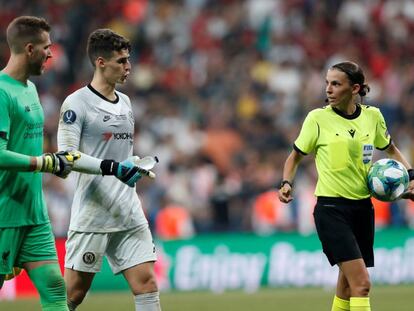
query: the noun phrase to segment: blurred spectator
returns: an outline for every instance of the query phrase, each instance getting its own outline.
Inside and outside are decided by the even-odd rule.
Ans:
[[[328,66],[345,59],[356,61],[363,67],[372,88],[367,104],[378,106],[384,114],[392,136],[401,143],[400,149],[413,161],[414,120],[414,43],[409,37],[414,28],[414,5],[412,1],[398,0],[325,0],[321,1],[299,0],[284,1],[280,0],[177,0],[129,0],[115,1],[89,0],[42,1],[0,0],[0,25],[4,27],[15,16],[23,14],[41,15],[51,21],[54,58],[48,65],[48,73],[37,83],[45,111],[45,149],[55,150],[58,113],[61,101],[72,91],[88,82],[92,71],[85,56],[86,34],[97,28],[111,27],[129,37],[132,43],[131,61],[134,69],[125,90],[133,100],[136,123],[136,154],[143,156],[150,153],[160,158],[155,182],[138,182],[138,190],[143,200],[147,200],[147,214],[152,224],[164,207],[177,204],[187,212],[197,232],[240,230],[253,230],[257,224],[252,223],[258,196],[275,188],[281,176],[282,163],[305,115],[309,110],[325,105],[323,74]],[[314,188],[314,170],[310,160],[303,170],[303,185],[296,189],[299,203],[285,206],[290,225],[275,225],[274,230],[298,230],[306,234],[314,229],[308,217],[312,207],[311,194]],[[45,191],[57,235],[64,235],[67,227],[71,194],[57,183],[45,179]],[[414,224],[414,214],[410,208],[404,209],[407,202],[401,201],[382,208],[389,219],[378,221],[378,226]],[[0,61],[4,66],[8,56],[4,35],[0,35]]]
[[[177,239],[190,238],[194,234],[194,230],[191,218],[186,208],[178,205],[167,205],[160,210],[157,215],[155,223],[155,232],[159,238],[166,240]]]

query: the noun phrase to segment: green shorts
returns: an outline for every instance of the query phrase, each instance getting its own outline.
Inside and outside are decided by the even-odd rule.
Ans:
[[[6,274],[11,273],[13,267],[22,267],[23,264],[28,262],[47,261],[57,261],[57,256],[54,237],[50,223],[31,226],[26,226],[11,228],[0,228],[0,274]]]

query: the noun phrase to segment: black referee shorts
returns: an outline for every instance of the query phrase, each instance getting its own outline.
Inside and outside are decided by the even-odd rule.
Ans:
[[[313,214],[318,235],[321,242],[323,250],[332,266],[339,263],[363,257],[366,267],[374,267],[374,261],[373,245],[374,241],[374,210],[370,198],[359,200],[352,200],[343,198],[323,197],[318,197],[316,206]]]

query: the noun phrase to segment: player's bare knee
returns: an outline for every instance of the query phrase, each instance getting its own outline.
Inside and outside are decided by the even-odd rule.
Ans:
[[[158,290],[157,282],[155,276],[152,276],[146,280],[147,281],[142,284],[142,293],[146,293],[159,291]]]
[[[157,281],[156,280],[155,276],[152,276],[145,284],[145,292],[154,292],[158,291]]]
[[[132,289],[133,294],[136,295],[142,294],[146,293],[157,292],[158,290],[157,282],[155,276],[149,274],[147,278],[142,279],[142,278],[137,282],[137,286],[133,286]]]
[[[368,296],[370,291],[371,285],[371,283],[369,279],[362,279],[364,280],[359,280],[355,285],[351,287],[351,296],[358,297],[364,297]]]
[[[68,290],[67,295],[68,300],[69,300],[77,305],[81,304],[86,296],[87,291],[85,291],[81,289],[70,289],[72,290]]]
[[[360,286],[360,289],[363,296],[368,296],[370,291],[371,286],[371,282],[369,280],[365,280],[365,282],[364,280]]]

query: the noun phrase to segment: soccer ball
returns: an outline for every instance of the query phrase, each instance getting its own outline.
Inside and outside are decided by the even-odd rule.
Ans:
[[[409,176],[407,170],[404,165],[397,161],[392,159],[381,159],[374,163],[370,168],[368,174],[368,187],[372,196],[381,201],[395,201],[403,193],[407,190],[409,183]]]

